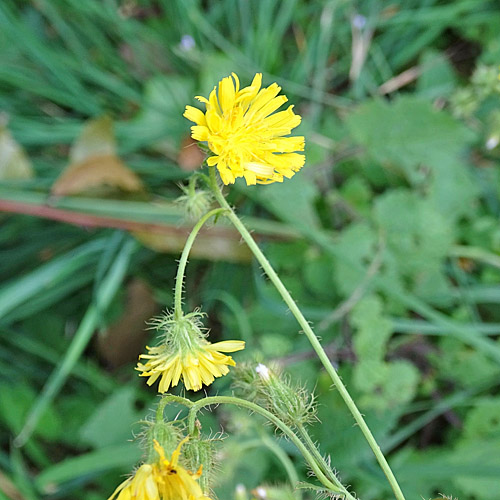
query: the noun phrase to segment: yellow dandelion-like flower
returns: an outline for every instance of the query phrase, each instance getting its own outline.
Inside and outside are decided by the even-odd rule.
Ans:
[[[213,344],[206,340],[207,333],[203,331],[200,319],[203,315],[198,310],[179,318],[167,313],[154,321],[155,327],[163,333],[162,343],[155,347],[147,346],[148,354],[141,354],[138,358],[148,360],[144,364],[139,362],[136,369],[141,372],[140,376],[148,377],[147,384],[152,385],[160,378],[158,392],[163,393],[168,391],[170,387],[175,387],[182,377],[186,389],[196,391],[200,390],[203,384],[208,386],[218,377],[225,375],[229,372],[228,366],[234,366],[235,362],[231,357],[221,353],[238,351],[244,349],[245,345],[243,341],[234,340],[218,342]]]
[[[236,74],[232,73],[232,77],[223,78],[218,86],[218,91],[214,88],[208,99],[199,96],[195,97],[206,105],[206,113],[192,106],[186,106],[184,116],[197,124],[191,128],[193,139],[207,143],[214,155],[206,159],[209,166],[216,166],[224,184],[231,184],[239,177],[244,177],[248,185],[282,182],[284,177],[290,178],[304,165],[305,157],[296,151],[304,151],[305,140],[303,136],[286,137],[301,123],[301,117],[293,112],[293,106],[289,106],[286,110],[275,113],[288,99],[285,95],[278,96],[281,89],[276,83],[261,89],[262,74],[256,74],[250,86],[240,89],[239,80]]]
[[[197,481],[202,473],[202,467],[195,473],[188,471],[178,463],[181,447],[189,438],[185,438],[174,451],[170,460],[165,457],[164,451],[160,444],[155,440],[154,447],[158,455],[157,461],[151,464],[144,464],[139,467],[133,476],[127,479],[118,486],[108,500],[211,500],[208,496],[204,495]]]

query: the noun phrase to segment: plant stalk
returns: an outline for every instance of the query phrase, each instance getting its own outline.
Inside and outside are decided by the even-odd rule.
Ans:
[[[274,424],[298,449],[320,482],[333,493],[339,493],[344,495],[347,500],[356,500],[338,480],[334,483],[327,478],[318,465],[316,461],[304,444],[293,431],[291,428],[270,412],[252,402],[231,396],[215,396],[213,397],[207,397],[194,402],[190,410],[188,420],[188,428],[190,433],[194,432],[196,416],[198,411],[207,406],[223,404],[230,404],[245,408],[255,413],[259,414]]]
[[[210,167],[210,187],[221,207],[227,210],[226,214],[249,247],[263,269],[280,294],[301,327],[311,344],[317,355],[351,413],[372,450],[379,464],[387,478],[397,500],[405,500],[403,493],[387,461],[363,417],[350,395],[337,372],[330,361],[313,330],[277,274],[249,232],[224,197],[218,185],[216,176],[215,167]]]
[[[206,221],[213,216],[220,214],[227,210],[224,208],[218,208],[210,211],[200,218],[191,231],[185,244],[180,258],[176,276],[174,298],[174,316],[177,321],[183,316],[182,305],[183,287],[185,271],[188,259],[189,253],[192,247],[198,233]]]

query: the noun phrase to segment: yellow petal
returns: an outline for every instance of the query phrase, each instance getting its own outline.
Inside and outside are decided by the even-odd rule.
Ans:
[[[233,352],[245,349],[245,342],[237,340],[226,340],[228,341],[223,341],[211,344],[206,348],[208,349],[217,351],[228,352]]]
[[[201,125],[206,126],[205,114],[200,110],[199,109],[192,106],[187,105],[184,113],[183,116],[189,120],[196,123],[197,125]]]
[[[207,127],[205,126],[197,125],[191,127],[191,132],[192,138],[198,141],[203,142],[207,141],[209,138],[209,131]]]

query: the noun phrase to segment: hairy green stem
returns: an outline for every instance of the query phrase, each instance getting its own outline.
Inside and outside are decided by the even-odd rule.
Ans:
[[[220,206],[227,210],[226,214],[249,247],[263,269],[278,291],[303,330],[324,367],[351,413],[372,450],[378,462],[389,482],[397,500],[405,500],[403,493],[387,461],[363,417],[350,395],[337,372],[330,361],[313,330],[277,274],[244,225],[233,210],[224,197],[218,185],[216,176],[215,167],[210,167],[210,186]]]
[[[317,447],[314,443],[311,437],[303,425],[298,425],[297,428],[299,435],[306,446],[310,451],[315,458],[317,462],[321,467],[323,471],[328,478],[333,481],[338,480],[335,474],[326,460],[321,454]]]
[[[307,448],[288,425],[283,422],[277,417],[268,411],[254,403],[236,397],[228,396],[215,396],[204,398],[193,403],[189,413],[188,422],[188,428],[190,433],[195,432],[195,422],[198,411],[207,406],[223,404],[230,404],[245,408],[255,413],[259,414],[274,424],[299,450],[319,481],[332,492],[342,494],[350,500],[354,500],[343,485],[336,485],[326,477]]]
[[[193,404],[189,399],[184,398],[180,396],[172,395],[163,396],[158,405],[156,412],[156,422],[163,421],[164,417],[164,411],[166,406],[171,403],[179,403],[187,407],[187,408],[191,408]]]
[[[185,270],[187,264],[189,253],[192,247],[198,233],[206,221],[213,216],[223,213],[227,209],[223,208],[218,208],[210,211],[200,218],[200,219],[192,229],[186,242],[180,258],[176,277],[174,299],[174,317],[178,320],[183,316],[182,305],[183,286]]]

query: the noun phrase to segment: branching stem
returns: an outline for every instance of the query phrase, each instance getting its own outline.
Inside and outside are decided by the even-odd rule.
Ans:
[[[252,402],[231,396],[217,396],[213,397],[207,397],[193,403],[189,413],[188,422],[188,428],[190,433],[195,432],[195,425],[197,413],[203,408],[209,406],[223,404],[231,404],[236,406],[245,408],[264,417],[282,432],[298,449],[322,485],[332,492],[343,494],[347,500],[355,500],[353,496],[347,491],[343,485],[336,480],[335,484],[327,478],[320,468],[312,455],[300,439],[296,435],[291,428],[270,412]]]
[[[337,372],[330,361],[313,330],[277,274],[249,232],[231,207],[227,202],[220,189],[217,182],[215,167],[210,167],[210,187],[216,199],[222,208],[226,209],[226,215],[241,235],[265,272],[278,291],[297,321],[310,342],[317,355],[351,413],[372,450],[378,462],[389,482],[397,500],[405,500],[403,493],[387,461],[363,417],[350,395]]]

